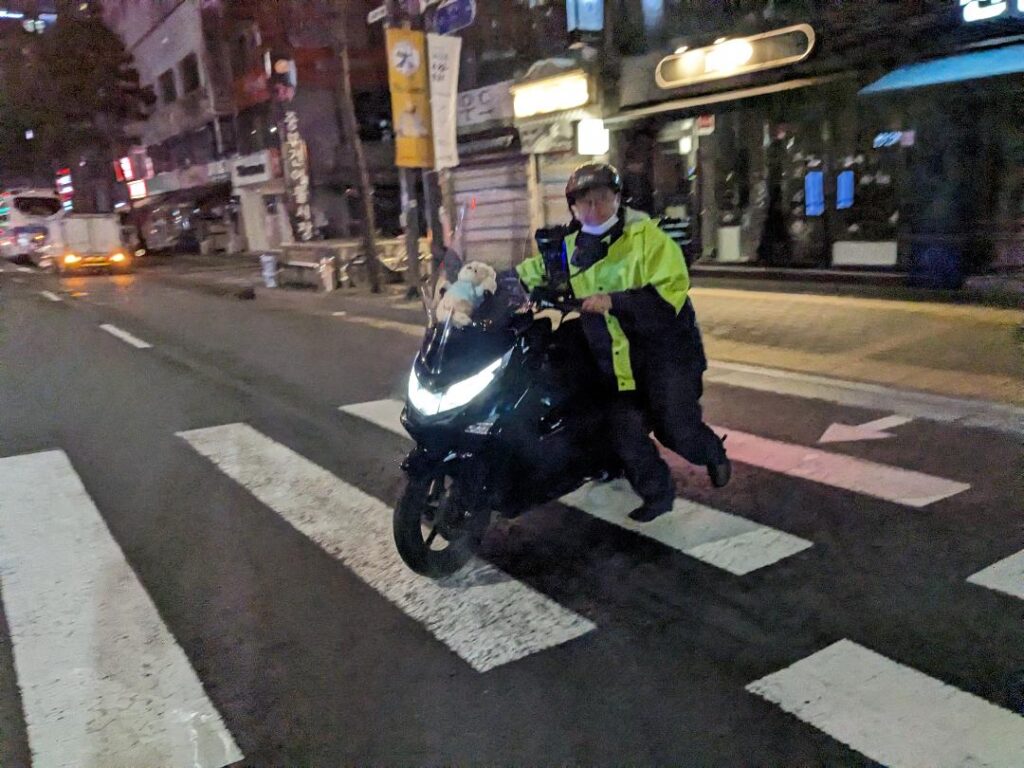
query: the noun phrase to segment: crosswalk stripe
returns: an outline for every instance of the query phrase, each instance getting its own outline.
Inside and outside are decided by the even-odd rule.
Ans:
[[[720,434],[728,434],[727,447],[730,456],[733,460],[784,474],[916,508],[922,508],[970,489],[971,485],[913,471],[808,447],[765,438],[724,427],[712,427]]]
[[[411,439],[408,433],[402,425],[400,417],[405,405],[402,401],[391,399],[374,401],[343,406],[339,409],[343,412],[362,419],[407,439]]]
[[[61,450],[0,459],[0,574],[33,763],[36,768],[61,768],[85,765],[124,768],[143,766],[193,766],[219,768],[243,758],[195,673],[106,526],[66,455]]]
[[[767,700],[873,760],[892,768],[959,768],[965,766],[992,768],[1020,768],[1024,754],[1024,718],[844,639],[784,669],[747,685],[747,690]]]
[[[982,570],[968,578],[968,582],[1010,595],[1017,598],[1024,599],[1024,549]]]
[[[560,501],[617,526],[660,542],[687,555],[736,575],[743,575],[772,564],[813,546],[810,541],[694,502],[676,498],[671,512],[650,523],[640,524],[629,519],[627,514],[641,502],[623,481],[609,484],[588,485],[564,497]],[[384,400],[344,406],[340,410],[408,438],[399,418],[404,405],[398,400]]]
[[[604,484],[589,484],[563,497],[560,501],[600,519],[657,541],[705,563],[739,576],[748,574],[812,547],[811,541],[678,497],[674,502],[672,511],[648,523],[636,523],[627,515],[642,502],[624,480]]]
[[[396,552],[391,526],[391,508],[383,502],[346,483],[329,472],[243,423],[179,433],[193,448],[294,527],[352,570],[356,575],[420,624],[480,673],[577,638],[595,629],[594,624],[481,560],[441,584],[408,570]]]
[[[22,266],[17,268],[17,271],[21,273],[31,274],[35,274],[35,271],[27,267]]]

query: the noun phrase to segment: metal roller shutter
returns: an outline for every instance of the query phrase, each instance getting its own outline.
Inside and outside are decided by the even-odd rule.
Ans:
[[[527,158],[517,153],[513,156],[459,166],[453,173],[456,203],[468,205],[464,225],[465,258],[483,261],[500,270],[509,268],[527,256],[532,249],[530,211],[527,178]]]

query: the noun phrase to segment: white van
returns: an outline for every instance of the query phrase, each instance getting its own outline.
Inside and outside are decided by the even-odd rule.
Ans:
[[[55,191],[42,189],[13,189],[0,192],[0,255],[8,259],[17,261],[36,260],[33,255],[45,245],[49,235],[49,223],[63,215],[63,208],[59,197]]]

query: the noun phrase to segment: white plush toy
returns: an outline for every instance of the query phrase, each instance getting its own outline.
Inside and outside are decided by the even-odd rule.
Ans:
[[[482,302],[486,293],[495,293],[497,289],[496,272],[492,267],[482,262],[475,261],[466,263],[459,271],[457,281],[439,289],[443,293],[436,307],[436,317],[439,322],[446,322],[450,317],[453,324],[462,328],[470,323],[473,312]]]

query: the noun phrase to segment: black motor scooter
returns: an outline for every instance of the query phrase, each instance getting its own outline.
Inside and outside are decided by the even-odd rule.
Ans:
[[[571,296],[563,241],[568,228],[552,228],[535,233],[547,270],[547,287],[526,296],[517,280],[507,281],[475,311],[470,325],[458,328],[450,322],[431,323],[412,369],[402,423],[417,444],[403,464],[408,484],[393,516],[394,537],[401,557],[412,570],[437,579],[454,573],[469,560],[495,514],[510,518],[573,491],[591,479],[607,477],[619,472],[607,433],[607,394],[593,384],[601,379],[587,347],[578,316],[579,303]]]

